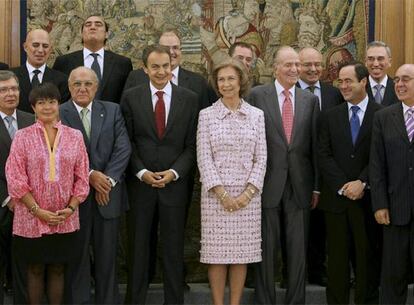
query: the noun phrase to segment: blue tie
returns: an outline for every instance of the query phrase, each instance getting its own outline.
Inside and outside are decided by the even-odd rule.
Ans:
[[[359,133],[360,127],[360,122],[359,118],[357,114],[360,109],[358,106],[351,106],[352,115],[350,121],[351,133],[352,137],[352,141],[355,146],[355,144]]]

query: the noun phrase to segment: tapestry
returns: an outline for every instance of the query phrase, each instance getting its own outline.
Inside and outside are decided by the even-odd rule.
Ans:
[[[174,27],[181,34],[183,59],[182,66],[206,75],[212,65],[226,57],[229,46],[236,41],[248,42],[254,46],[256,58],[254,70],[255,76],[263,84],[272,78],[272,55],[281,45],[289,45],[297,49],[307,46],[315,47],[323,53],[325,67],[323,79],[331,81],[336,78],[338,64],[354,59],[363,60],[369,33],[369,26],[373,19],[372,0],[27,0],[27,29],[42,28],[49,32],[54,46],[54,54],[50,57],[50,65],[56,56],[71,52],[82,48],[80,33],[80,28],[84,20],[92,14],[103,15],[109,26],[109,36],[106,47],[115,52],[131,58],[136,69],[142,66],[141,58],[143,49],[148,45],[157,42],[160,32],[164,29]]]

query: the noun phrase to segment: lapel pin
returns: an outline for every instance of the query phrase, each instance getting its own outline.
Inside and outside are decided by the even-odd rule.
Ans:
[[[101,114],[100,113],[100,117],[103,117],[105,115]]]

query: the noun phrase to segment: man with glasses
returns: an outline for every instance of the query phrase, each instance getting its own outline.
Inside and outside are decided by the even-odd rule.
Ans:
[[[67,297],[67,304],[116,304],[120,303],[117,277],[116,258],[120,216],[127,210],[126,193],[124,182],[124,172],[128,164],[131,148],[121,110],[118,104],[102,101],[95,98],[98,87],[98,78],[93,70],[85,67],[78,67],[73,70],[69,77],[69,88],[71,95],[71,100],[61,105],[60,112],[62,123],[79,130],[83,133],[85,144],[88,150],[90,171],[89,178],[91,189],[88,199],[79,206],[80,224],[79,238],[78,259],[69,265],[69,279],[66,286],[68,290]],[[91,288],[90,245],[93,251],[95,290],[95,303],[90,296]]]
[[[371,156],[370,157],[370,181],[372,197],[372,204],[377,222],[383,226],[383,242],[380,304],[406,304],[408,282],[414,263],[414,161],[414,148],[413,144],[414,130],[414,64],[405,64],[398,68],[394,81],[395,92],[401,103],[396,103],[382,110],[376,114],[373,124]]]
[[[13,72],[7,71],[0,71],[0,114],[1,118],[0,127],[0,304],[3,304],[3,287],[6,269],[12,263],[11,258],[11,248],[12,226],[13,215],[11,211],[13,210],[13,203],[10,199],[7,189],[7,183],[5,175],[5,166],[9,153],[12,140],[17,130],[29,126],[34,123],[34,115],[16,109],[19,103],[19,88],[18,79]],[[26,283],[24,272],[25,268],[18,266],[14,262],[11,266],[13,270],[14,304],[22,304],[27,303],[26,295]]]
[[[108,50],[104,49],[108,36],[109,27],[102,16],[90,15],[84,22],[81,27],[82,41],[84,48],[79,51],[57,57],[53,67],[55,69],[69,75],[72,70],[80,66],[85,66],[92,69],[96,74],[99,81],[99,86],[95,97],[101,100],[119,103],[124,85],[129,73],[132,69],[132,64],[130,59]]]
[[[377,103],[386,106],[399,102],[395,93],[394,86],[391,78],[387,74],[388,69],[391,67],[392,60],[390,48],[382,41],[373,41],[368,44],[366,51],[366,55],[365,64],[368,69],[370,75],[369,78],[369,82],[367,83],[366,90],[370,98],[374,98]]]

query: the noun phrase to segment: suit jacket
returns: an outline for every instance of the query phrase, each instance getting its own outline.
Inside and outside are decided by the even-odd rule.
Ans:
[[[29,102],[29,95],[32,87],[28,71],[26,65],[22,65],[22,66],[10,69],[15,73],[19,80],[20,95],[20,99],[18,109],[28,112],[33,113],[32,107]],[[66,101],[70,98],[70,94],[68,88],[68,83],[66,75],[58,71],[51,69],[46,66],[42,81],[41,83],[50,82],[56,85],[59,90],[61,97],[62,102]]]
[[[323,112],[335,106],[340,104],[345,101],[343,97],[338,88],[335,87],[331,85],[320,81],[321,99],[321,106],[320,108],[322,112]],[[300,88],[301,88],[299,82],[297,82],[296,86]]]
[[[346,182],[360,180],[369,184],[368,173],[369,155],[370,151],[372,123],[375,112],[383,107],[377,104],[372,98],[368,103],[355,146],[353,145],[352,141],[348,110],[348,104],[344,103],[333,108],[323,113],[321,117],[321,127],[319,131],[318,151],[319,163],[319,167],[323,182],[321,192],[321,199],[318,207],[323,210],[337,213],[342,212],[351,204],[356,203],[344,196],[339,195],[338,192]],[[371,202],[367,202],[368,208]]]
[[[1,120],[0,125],[0,204],[8,197],[8,193],[5,172],[5,166],[9,153],[12,140],[11,139],[8,132],[3,120]],[[35,122],[35,118],[32,114],[17,110],[17,120],[18,128],[21,129],[27,127],[31,125]]]
[[[398,98],[396,95],[394,85],[392,78],[388,76],[387,82],[382,102],[383,107],[384,106],[388,106],[399,102]],[[368,95],[370,99],[373,99],[374,97],[369,81],[368,81],[366,86],[366,90]]]
[[[125,82],[132,68],[132,64],[130,59],[107,50],[104,50],[104,63],[102,79],[99,86],[100,99],[116,103],[120,102],[121,97]],[[80,66],[84,66],[83,50],[78,51],[57,57],[53,67],[55,69],[69,75],[72,70]]]
[[[202,76],[198,74],[180,67],[178,77],[178,85],[190,90],[197,94],[199,106],[199,110],[203,109],[211,105],[209,101],[208,96],[207,82]],[[139,69],[130,72],[127,81],[126,80],[124,91],[141,84],[149,82],[149,78],[143,69]]]
[[[389,209],[391,225],[406,225],[411,221],[414,208],[414,190],[412,186],[414,185],[414,149],[413,142],[409,141],[404,120],[402,104],[398,103],[385,108],[375,114],[373,125],[371,153],[370,158],[370,180],[373,210],[376,211],[380,209]]]
[[[7,70],[9,67],[7,64],[0,62],[0,70]]]
[[[313,190],[319,190],[319,180],[317,166],[317,142],[317,123],[319,111],[318,98],[314,95],[299,88],[295,87],[295,108],[292,137],[290,144],[288,144],[282,124],[282,117],[280,112],[275,84],[271,83],[253,88],[248,99],[251,104],[263,110],[265,114],[265,120],[268,156],[267,161],[267,168],[262,196],[262,203],[264,208],[273,208],[279,206],[288,176],[292,186],[295,200],[297,207],[306,208],[310,205]]]
[[[170,206],[185,206],[188,198],[187,192],[189,175],[195,164],[195,142],[198,106],[194,101],[197,97],[195,93],[182,87],[178,87],[172,84],[172,90],[171,105],[167,120],[167,124],[163,138],[159,139],[157,135],[150,88],[147,82],[124,92],[121,104],[132,146],[132,153],[130,163],[130,174],[131,190],[135,195],[132,201],[137,205],[154,204],[157,200],[162,204]],[[168,184],[163,189],[156,189],[139,180],[135,175],[142,169],[153,171],[160,171],[173,169],[179,174],[179,179]]]
[[[125,197],[124,173],[129,161],[131,148],[121,111],[119,105],[113,103],[96,100],[92,103],[91,131],[89,140],[86,134],[78,112],[72,101],[68,101],[60,106],[60,116],[63,124],[82,131],[89,156],[90,170],[98,170],[117,181],[116,186],[111,189],[109,205],[104,206],[98,205],[99,212],[104,218],[108,219],[118,217],[127,209],[127,201]],[[93,188],[88,199],[94,204],[97,204],[95,200]]]

